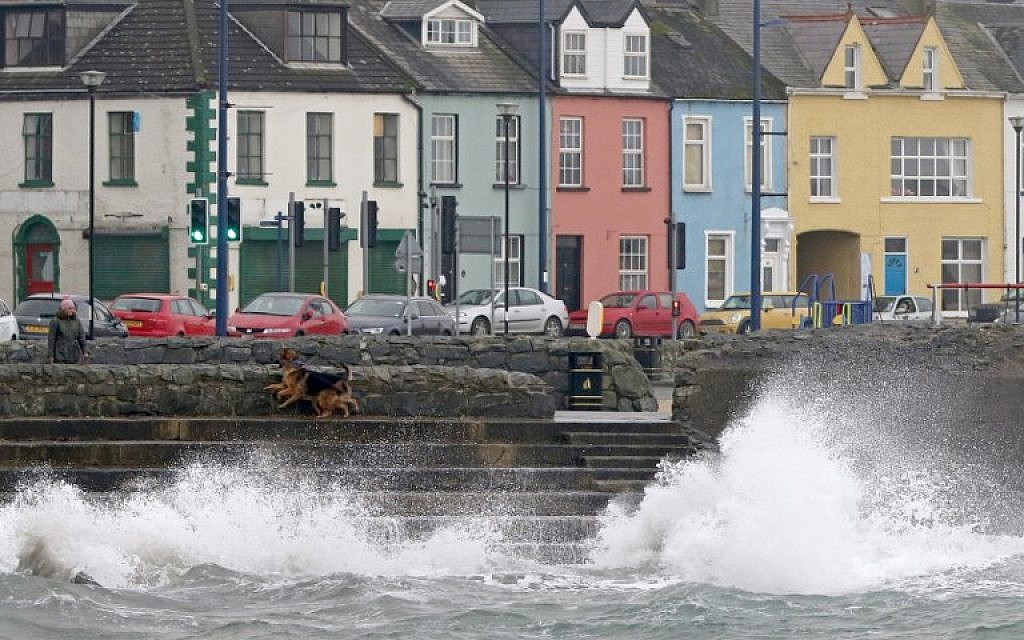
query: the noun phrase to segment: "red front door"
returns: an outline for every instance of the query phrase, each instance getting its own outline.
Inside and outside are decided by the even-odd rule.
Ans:
[[[49,293],[54,292],[54,284],[56,252],[55,244],[28,244],[26,248],[26,288],[29,295],[37,293]]]

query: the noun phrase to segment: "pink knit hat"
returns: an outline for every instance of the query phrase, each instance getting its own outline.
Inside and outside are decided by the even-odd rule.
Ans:
[[[64,297],[60,303],[60,309],[64,311],[75,311],[75,305],[73,301],[70,297]]]

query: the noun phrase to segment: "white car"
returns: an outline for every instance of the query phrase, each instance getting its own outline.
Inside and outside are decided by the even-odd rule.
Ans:
[[[4,300],[0,299],[0,342],[4,342],[18,339],[18,323],[16,318],[13,314],[9,305]]]
[[[463,292],[456,301],[446,306],[446,310],[452,315],[456,314],[460,334],[485,335],[492,333],[504,333],[507,313],[508,333],[528,333],[561,336],[568,325],[568,313],[564,302],[535,289],[523,287],[512,287],[507,290],[510,305],[505,305],[506,291],[501,289],[474,289]]]
[[[874,298],[874,320],[884,322],[925,321],[931,320],[933,307],[931,298],[922,296],[902,295],[887,295]]]

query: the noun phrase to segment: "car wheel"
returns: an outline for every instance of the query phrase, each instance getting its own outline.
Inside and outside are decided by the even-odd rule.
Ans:
[[[295,337],[302,337],[304,336],[304,332],[303,332],[300,330],[295,332]]]
[[[682,338],[693,338],[696,334],[696,330],[693,321],[686,320],[679,324],[678,336]]]
[[[544,335],[552,337],[560,337],[563,332],[563,328],[559,319],[553,316],[545,320],[544,329]]]
[[[490,325],[486,318],[480,317],[474,319],[470,328],[470,334],[475,336],[488,335],[490,332]]]
[[[442,336],[446,337],[450,337],[453,335],[451,331],[447,329],[444,329],[441,333]]]
[[[628,320],[622,319],[614,325],[614,335],[616,338],[627,339],[632,336],[632,327]]]
[[[738,327],[737,332],[740,335],[745,335],[751,333],[751,324],[749,319],[744,319]]]

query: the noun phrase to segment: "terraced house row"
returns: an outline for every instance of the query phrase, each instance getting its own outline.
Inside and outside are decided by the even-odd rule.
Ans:
[[[446,294],[503,281],[546,289],[575,308],[619,288],[677,288],[705,309],[750,286],[753,23],[751,0],[545,0],[543,17],[535,0],[232,0],[229,9],[228,195],[241,199],[243,240],[229,245],[230,307],[280,287],[285,266],[279,229],[267,226],[294,198],[327,206],[306,209],[305,243],[294,251],[296,289],[318,290],[328,255],[327,293],[342,305],[362,291],[399,292],[405,280],[393,267],[400,238],[411,230],[425,251],[420,281],[447,274]],[[862,299],[873,281],[876,293],[925,292],[928,282],[1016,281],[1020,261],[1015,169],[1020,139],[1009,118],[1024,115],[1024,7],[1016,2],[965,0],[762,0],[760,256],[764,290],[792,290],[810,274],[833,273],[840,297]],[[92,243],[96,296],[105,299],[130,291],[187,291],[209,304],[214,293],[214,247],[189,244],[187,205],[196,196],[216,202],[218,4],[212,0],[15,1],[4,3],[0,119],[0,235],[0,297],[15,301],[37,291],[84,291],[89,285],[88,254]],[[495,253],[450,246],[445,220],[452,207],[467,225],[496,221]],[[80,75],[89,70],[105,74],[95,93],[95,200],[90,234],[89,92]],[[362,248],[359,210],[364,197],[378,204],[376,246]],[[325,252],[325,208],[344,212],[340,247]],[[946,315],[963,315],[981,294],[946,291],[941,304]],[[678,252],[670,250],[670,222],[679,232]]]

